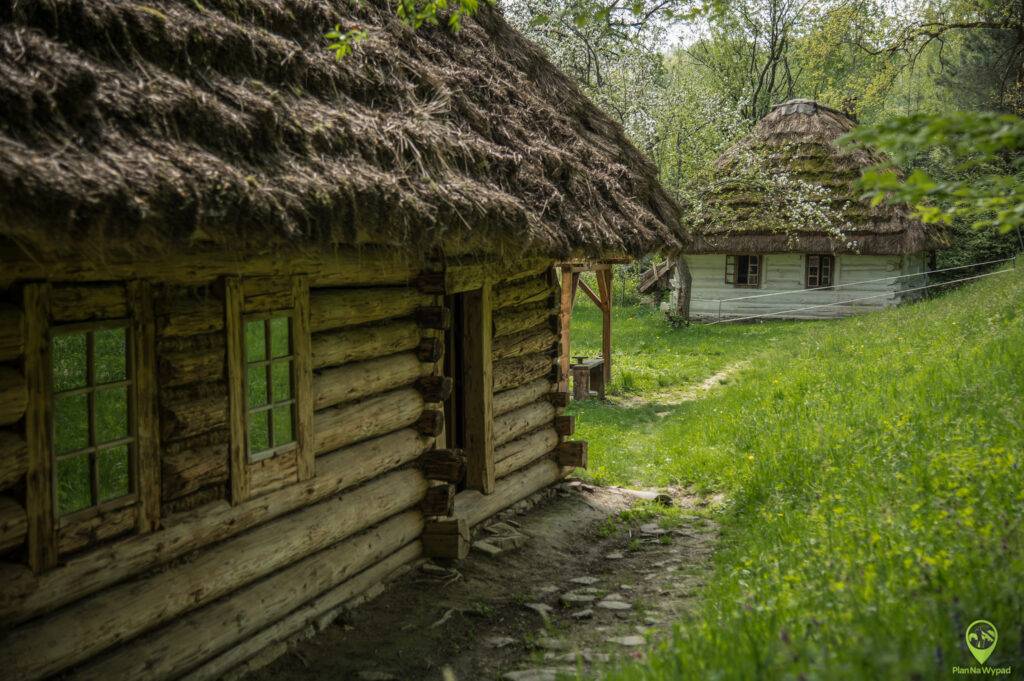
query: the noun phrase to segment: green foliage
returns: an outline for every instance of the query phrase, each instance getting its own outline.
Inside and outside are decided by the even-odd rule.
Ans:
[[[951,224],[957,219],[968,220],[975,229],[993,228],[1005,233],[1024,224],[1024,136],[1024,120],[1014,115],[977,112],[959,112],[943,115],[920,115],[897,117],[856,131],[850,135],[850,140],[880,148],[891,156],[892,162],[865,173],[861,182],[874,205],[884,201],[904,203],[913,206],[916,213],[925,221]],[[929,154],[948,157],[951,171],[939,176],[919,168],[903,178],[899,168]]]
[[[1024,552],[1021,397],[1024,393],[1024,267],[925,302],[835,322],[791,324],[730,327],[740,342],[745,334],[786,333],[773,343],[756,343],[762,349],[733,380],[697,401],[679,405],[663,416],[588,402],[578,413],[577,436],[590,442],[590,466],[608,482],[648,484],[686,483],[726,493],[727,506],[719,518],[723,536],[713,578],[702,591],[702,605],[677,627],[673,639],[657,646],[643,664],[627,664],[605,676],[613,680],[737,678],[944,678],[952,666],[973,663],[962,642],[967,624],[981,616],[997,624],[1001,639],[989,666],[1018,663],[1024,634],[1019,615],[1024,606]]]
[[[327,48],[330,51],[334,52],[336,60],[340,60],[350,54],[356,45],[365,40],[368,36],[367,31],[357,28],[345,30],[341,28],[340,24],[336,24],[334,29],[325,34],[325,38],[329,41],[331,41]]]

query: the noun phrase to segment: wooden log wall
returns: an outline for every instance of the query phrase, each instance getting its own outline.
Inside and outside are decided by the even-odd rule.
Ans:
[[[24,419],[28,398],[27,384],[22,361],[25,343],[25,316],[16,291],[0,290],[0,559],[16,560],[24,554],[28,525],[25,498],[25,478],[28,468],[28,461]]]

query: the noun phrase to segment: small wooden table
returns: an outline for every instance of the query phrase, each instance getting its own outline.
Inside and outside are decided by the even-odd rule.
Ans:
[[[585,400],[591,398],[591,390],[596,391],[598,397],[603,399],[605,395],[605,387],[603,366],[604,362],[603,358],[595,358],[589,359],[577,355],[577,363],[570,367],[573,383],[573,400]]]

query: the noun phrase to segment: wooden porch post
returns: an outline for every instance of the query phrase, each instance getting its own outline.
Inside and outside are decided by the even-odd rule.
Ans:
[[[599,288],[600,306],[602,313],[602,347],[603,371],[605,386],[610,386],[611,380],[611,326],[612,304],[612,279],[613,271],[610,264],[605,268],[596,270],[597,280]]]
[[[559,363],[560,367],[558,389],[560,393],[568,390],[568,380],[570,361],[570,323],[572,310],[578,278],[578,274],[572,272],[572,268],[564,264],[561,268],[561,286],[559,316],[560,342]]]
[[[493,422],[492,292],[490,283],[484,283],[481,288],[464,294],[464,324],[462,329],[463,337],[464,361],[463,381],[465,400],[464,443],[467,460],[467,486],[488,495],[494,491],[495,474]]]

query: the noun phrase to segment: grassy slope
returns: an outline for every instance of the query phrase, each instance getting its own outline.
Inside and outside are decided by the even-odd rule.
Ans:
[[[766,349],[726,386],[661,418],[587,406],[581,408],[577,436],[591,441],[591,462],[608,481],[656,484],[678,481],[726,491],[731,502],[722,514],[723,536],[714,579],[705,588],[702,608],[678,629],[676,641],[657,650],[647,663],[613,672],[614,679],[723,678],[947,678],[952,665],[974,664],[963,643],[964,628],[974,619],[987,618],[999,628],[999,643],[988,665],[1024,664],[1024,474],[1024,268],[924,303],[834,323],[806,325]],[[652,316],[619,336],[621,352],[631,351],[623,337],[668,334]],[[772,334],[778,325],[734,327],[735,337],[717,340],[744,343],[748,335]],[[690,351],[699,350],[703,330],[679,330],[676,340]],[[707,373],[717,362],[682,358]]]

